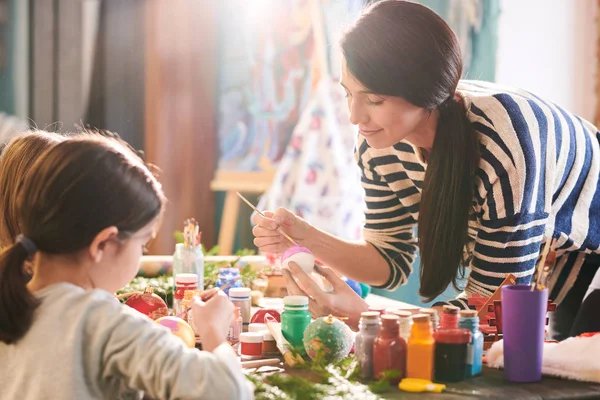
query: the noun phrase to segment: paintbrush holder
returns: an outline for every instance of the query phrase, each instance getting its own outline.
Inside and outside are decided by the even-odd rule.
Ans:
[[[542,370],[543,344],[545,337],[546,315],[548,304],[548,293],[547,289],[531,291],[529,285],[510,285],[502,288],[502,322],[504,346],[504,375],[507,380],[513,382],[536,382],[541,380]]]

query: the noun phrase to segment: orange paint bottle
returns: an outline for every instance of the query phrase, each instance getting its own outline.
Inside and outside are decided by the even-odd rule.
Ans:
[[[433,381],[434,364],[435,344],[433,336],[433,332],[429,315],[421,314],[417,314],[413,316],[413,324],[411,330],[411,335],[408,341],[407,352],[407,378],[415,378]]]

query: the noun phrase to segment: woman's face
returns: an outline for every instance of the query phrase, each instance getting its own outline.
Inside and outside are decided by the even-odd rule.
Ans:
[[[426,149],[431,149],[435,132],[435,123],[431,130],[431,123],[435,121],[431,117],[436,114],[422,108],[418,107],[399,97],[379,95],[371,92],[354,77],[347,68],[346,62],[342,60],[341,84],[345,88],[350,116],[350,122],[359,127],[360,134],[364,136],[371,147],[378,149],[389,147],[401,141],[405,140],[414,145]]]

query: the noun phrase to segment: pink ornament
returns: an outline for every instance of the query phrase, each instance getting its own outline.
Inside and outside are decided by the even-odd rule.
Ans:
[[[294,261],[306,274],[310,274],[314,270],[315,259],[312,253],[307,248],[299,246],[294,246],[287,249],[283,254],[281,258],[281,265],[285,268],[289,268],[289,262]]]

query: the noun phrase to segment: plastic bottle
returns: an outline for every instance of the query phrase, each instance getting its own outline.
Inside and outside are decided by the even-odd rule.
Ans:
[[[359,331],[356,336],[355,341],[355,352],[359,365],[361,377],[367,379],[371,379],[373,376],[373,344],[376,337],[378,336],[380,328],[380,314],[377,312],[362,312],[359,324]]]
[[[434,363],[434,358],[435,342],[433,336],[433,332],[429,315],[423,314],[413,315],[413,323],[411,331],[411,335],[408,342],[407,363],[407,378],[413,378],[424,379],[426,380],[433,381]]]
[[[458,323],[458,327],[470,330],[472,335],[471,341],[467,347],[467,358],[468,370],[467,377],[475,376],[481,373],[482,369],[483,345],[483,335],[479,328],[479,320],[477,311],[473,310],[462,310],[460,313],[460,318]]]

